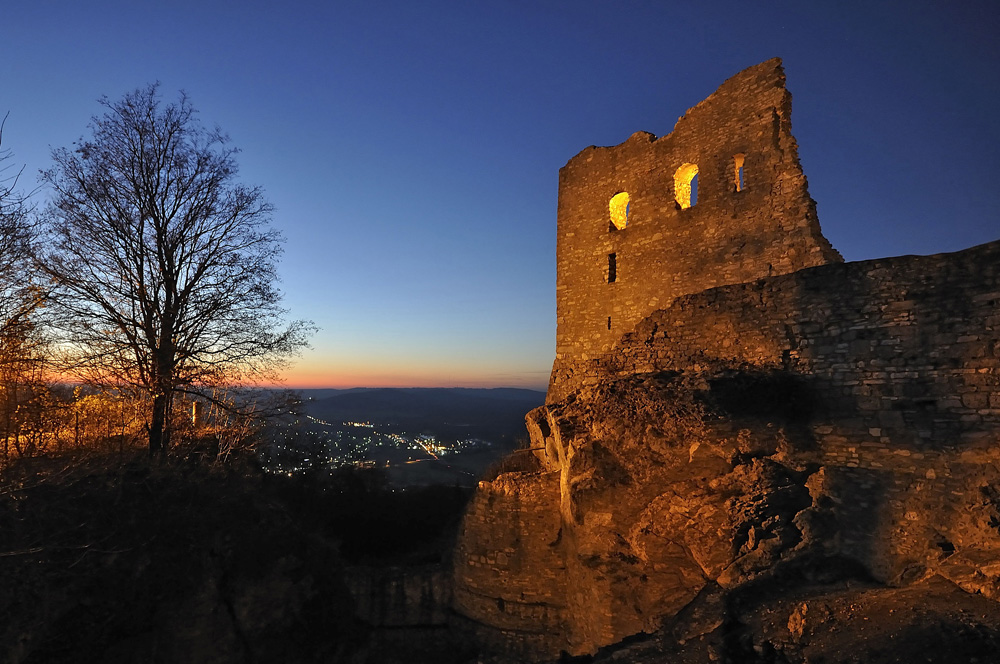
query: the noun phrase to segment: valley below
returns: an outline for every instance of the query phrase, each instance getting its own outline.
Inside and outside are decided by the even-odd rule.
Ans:
[[[275,474],[328,473],[347,466],[368,469],[383,474],[388,485],[395,488],[441,485],[474,487],[483,473],[503,457],[527,441],[523,414],[544,402],[544,392],[516,389],[417,388],[381,388],[346,390],[302,390],[299,405],[278,420],[271,434],[272,442],[263,449],[262,458],[264,469]]]

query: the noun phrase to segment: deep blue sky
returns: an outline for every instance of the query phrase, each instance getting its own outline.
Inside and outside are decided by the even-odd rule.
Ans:
[[[313,319],[321,329],[288,380],[293,385],[508,385],[544,387],[553,357],[555,322],[555,220],[558,168],[587,145],[616,145],[638,129],[665,135],[680,116],[735,72],[774,56],[782,57],[793,98],[793,129],[824,232],[847,260],[955,250],[1000,238],[1000,4],[995,0],[939,2],[662,2],[429,1],[305,2],[182,0],[154,2],[28,0],[8,3],[0,15],[0,111],[10,111],[2,142],[26,168],[22,183],[32,186],[38,170],[49,166],[49,149],[72,144],[101,109],[96,102],[158,80],[168,100],[184,88],[207,125],[220,125],[240,148],[241,180],[264,187],[288,242],[280,270],[291,317]]]

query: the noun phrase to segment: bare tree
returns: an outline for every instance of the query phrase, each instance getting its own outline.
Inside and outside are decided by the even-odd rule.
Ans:
[[[311,325],[303,321],[285,323],[275,265],[281,249],[281,235],[270,226],[272,208],[259,188],[237,183],[236,150],[220,130],[204,128],[185,94],[175,103],[161,103],[157,84],[130,92],[118,101],[100,100],[106,112],[91,119],[89,139],[79,139],[74,148],[53,150],[54,167],[41,175],[53,191],[53,200],[43,216],[45,247],[39,258],[43,271],[53,280],[52,311],[59,342],[69,351],[63,366],[95,384],[138,387],[149,396],[149,451],[155,456],[169,447],[170,404],[177,391],[196,392],[204,388],[267,378],[305,343]]]
[[[31,277],[30,245],[34,230],[29,220],[29,195],[21,194],[16,186],[24,167],[12,173],[13,165],[5,163],[12,158],[11,150],[2,148],[4,129],[8,115],[0,121],[0,336],[4,336],[24,324],[28,316],[37,309],[40,294]]]
[[[17,187],[22,170],[9,163],[13,156],[9,148],[2,148],[4,129],[8,115],[0,121],[0,424],[3,434],[2,460],[8,459],[11,441],[18,454],[24,453],[21,443],[20,435],[39,430],[28,421],[38,408],[32,408],[46,392],[42,365],[44,340],[35,319],[44,295],[33,276],[30,248],[33,232],[30,216],[29,194],[22,194]]]

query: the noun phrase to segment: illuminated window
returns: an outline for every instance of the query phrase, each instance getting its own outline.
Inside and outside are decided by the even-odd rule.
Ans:
[[[616,262],[616,254],[611,252],[608,256],[608,283],[614,283],[616,280],[617,267]]]
[[[738,193],[745,189],[744,171],[744,162],[745,156],[742,152],[738,154],[734,155],[734,177],[735,189]]]
[[[678,205],[682,209],[689,208],[697,203],[697,181],[698,169],[697,165],[689,163],[684,163],[675,172],[674,179],[675,199]]]
[[[611,225],[610,230],[619,230],[623,229],[627,226],[630,209],[630,198],[628,192],[620,192],[611,198],[609,202],[609,209]]]

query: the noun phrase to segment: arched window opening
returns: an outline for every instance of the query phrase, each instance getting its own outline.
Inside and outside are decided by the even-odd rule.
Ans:
[[[696,204],[697,200],[697,181],[698,169],[697,165],[689,163],[684,163],[676,171],[674,177],[674,183],[675,199],[680,209],[686,209]]]
[[[734,183],[736,192],[740,192],[745,189],[744,170],[744,164],[745,156],[743,153],[734,154]]]
[[[620,192],[611,198],[609,202],[609,209],[611,225],[610,230],[619,230],[623,229],[627,226],[630,209],[630,198],[628,192]]]
[[[608,277],[607,281],[609,284],[616,282],[617,273],[617,269],[616,254],[611,252],[608,256]]]

